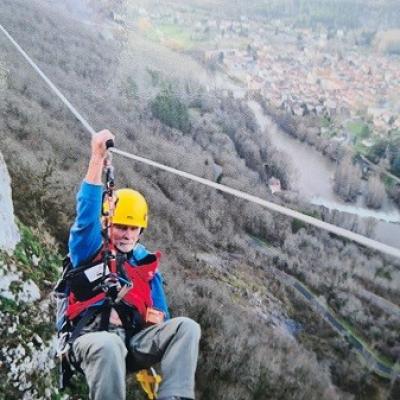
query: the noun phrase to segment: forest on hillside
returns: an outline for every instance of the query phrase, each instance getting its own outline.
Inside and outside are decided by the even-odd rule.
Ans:
[[[382,303],[386,301],[399,306],[400,261],[376,253],[302,223],[143,165],[114,157],[118,187],[131,186],[144,193],[150,204],[150,226],[143,240],[152,249],[161,248],[165,254],[162,269],[168,283],[167,290],[173,315],[188,315],[200,323],[203,333],[197,380],[198,399],[365,399],[395,399],[399,390],[399,382],[381,378],[361,360],[354,346],[336,333],[282,277],[292,276],[306,285],[392,366],[399,358],[398,336],[400,320]],[[128,48],[130,41],[108,17],[106,2],[84,4],[91,13],[98,13],[97,25],[83,23],[56,1],[1,0],[1,22],[96,129],[108,128],[117,134],[117,148],[153,159],[161,163],[216,181],[351,229],[360,229],[357,218],[302,203],[290,189],[291,179],[290,161],[272,147],[266,130],[261,130],[247,104],[222,91],[205,89],[201,82],[181,73],[187,60],[184,55],[169,53],[170,63],[164,65],[147,42],[137,40],[134,50]],[[60,256],[65,253],[68,230],[74,218],[74,197],[88,162],[89,136],[3,36],[0,63],[8,71],[1,87],[0,147],[12,177],[14,205],[17,217],[28,233],[20,251],[10,259],[2,255],[2,269],[19,268],[41,288],[42,299],[32,305],[38,315],[51,290],[48,281],[55,278],[54,261],[43,256],[50,248]],[[16,399],[35,390],[38,397],[45,396],[45,386],[55,385],[35,370],[24,378],[35,382],[36,389],[13,384],[20,378],[9,374],[11,367],[8,355],[21,344],[25,348],[37,326],[26,316],[27,306],[22,303],[11,304],[0,297],[1,318],[8,323],[0,329],[2,339],[0,381],[0,399]],[[281,195],[271,195],[267,183],[272,174],[280,178],[285,190]],[[40,321],[43,340],[52,340],[49,321]],[[34,274],[30,264],[40,252],[39,274]],[[294,333],[287,329],[287,321],[295,321],[302,327]],[[15,333],[7,328],[17,322],[24,327]]]
[[[188,0],[178,6],[189,9],[191,8],[210,11],[217,17],[229,16],[234,17],[251,15],[261,19],[269,20],[280,19],[300,27],[315,27],[322,26],[328,29],[350,29],[383,30],[399,28],[400,12],[397,0],[268,0],[255,0],[250,2],[241,0],[230,1],[226,0]],[[157,0],[147,0],[143,5],[157,6]],[[162,3],[176,6],[175,2],[167,0]]]

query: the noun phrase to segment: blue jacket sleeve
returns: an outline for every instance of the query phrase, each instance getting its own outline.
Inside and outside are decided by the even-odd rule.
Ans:
[[[162,276],[158,271],[151,282],[151,288],[153,304],[154,308],[164,312],[165,316],[165,319],[169,319],[170,317],[166,298],[163,285],[164,281]]]
[[[74,223],[70,231],[69,242],[69,254],[74,267],[78,266],[83,262],[89,259],[95,255],[102,245],[101,226],[101,219],[100,221],[102,202],[102,193],[103,189],[102,185],[91,184],[83,181],[77,195],[76,218]]]

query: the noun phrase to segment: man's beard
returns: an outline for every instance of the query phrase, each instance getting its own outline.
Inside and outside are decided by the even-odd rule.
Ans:
[[[132,251],[135,245],[135,243],[123,244],[119,243],[121,244],[116,244],[115,247],[122,253],[128,253]]]

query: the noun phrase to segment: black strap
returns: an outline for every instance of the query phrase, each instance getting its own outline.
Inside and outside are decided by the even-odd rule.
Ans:
[[[109,327],[109,323],[111,311],[111,306],[109,301],[106,301],[105,306],[104,304],[103,310],[101,316],[101,320],[99,328],[100,331],[108,331]]]
[[[129,342],[132,336],[137,333],[141,330],[142,326],[139,322],[137,316],[138,312],[136,309],[132,311],[132,315],[128,315],[126,308],[124,305],[119,304],[114,307],[123,325],[125,332],[125,341],[128,348]]]
[[[101,306],[89,308],[85,314],[81,317],[77,324],[74,328],[68,341],[68,342],[71,346],[75,339],[79,336],[81,331],[89,321],[89,320],[101,311],[103,310],[103,305],[101,305]]]
[[[127,260],[127,255],[123,253],[119,252],[118,251],[116,256],[117,266],[117,272],[119,276],[128,281],[129,279],[125,269],[125,263]]]
[[[73,375],[73,371],[71,368],[70,362],[68,361],[67,357],[63,357],[61,361],[59,363],[59,379],[58,384],[61,391],[65,390],[68,386],[71,386],[71,379]]]
[[[66,389],[66,387],[71,386],[71,379],[74,373],[74,369],[83,372],[78,364],[75,359],[75,355],[73,349],[73,343],[79,336],[82,330],[89,321],[93,317],[102,310],[102,306],[89,308],[85,314],[81,318],[73,329],[68,341],[70,347],[67,356],[63,357],[59,365],[59,389],[62,390]]]

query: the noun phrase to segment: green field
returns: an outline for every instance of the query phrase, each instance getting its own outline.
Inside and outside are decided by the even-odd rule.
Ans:
[[[353,138],[355,141],[364,139],[370,136],[371,131],[370,130],[369,125],[362,121],[352,121],[347,124],[347,128],[350,133],[352,134]]]
[[[175,45],[172,47],[180,48],[186,50],[192,47],[191,33],[183,28],[173,24],[165,24],[154,28],[146,32],[146,37],[151,40],[156,42],[169,41]]]

